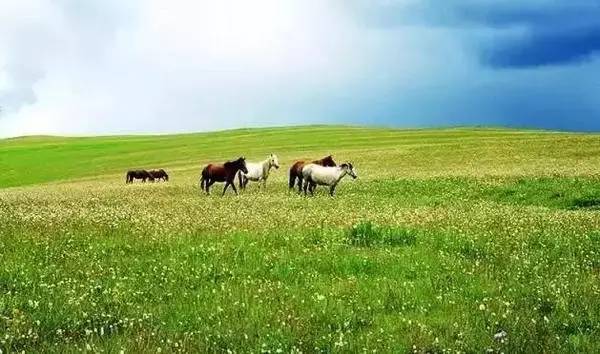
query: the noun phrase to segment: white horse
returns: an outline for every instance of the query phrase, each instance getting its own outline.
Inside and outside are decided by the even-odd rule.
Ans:
[[[238,176],[240,189],[245,189],[245,188],[249,181],[262,182],[263,188],[266,188],[266,182],[269,176],[270,171],[273,167],[278,170],[279,164],[277,156],[275,154],[271,154],[268,158],[260,162],[256,163],[247,162],[246,165],[248,172],[244,174],[241,170]]]
[[[313,196],[316,185],[326,185],[330,187],[330,195],[333,196],[336,187],[340,180],[347,175],[349,175],[355,179],[358,177],[351,163],[344,163],[336,167],[326,167],[315,164],[308,164],[302,168],[302,173],[304,181],[304,193],[307,194],[308,189]]]

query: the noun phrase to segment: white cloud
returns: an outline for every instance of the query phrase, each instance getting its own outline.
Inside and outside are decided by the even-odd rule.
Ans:
[[[2,16],[12,20],[2,25],[1,75],[3,84],[0,94],[6,111],[0,123],[0,135],[43,133],[99,133],[130,131],[200,130],[234,126],[241,121],[263,117],[267,123],[275,123],[278,117],[267,117],[281,101],[290,100],[289,95],[305,95],[314,87],[325,86],[351,72],[352,58],[342,57],[350,41],[341,37],[351,34],[341,16],[318,2],[244,1],[145,1],[123,11],[111,3],[99,14],[94,13],[97,9],[83,9],[78,3],[29,0],[15,4]]]

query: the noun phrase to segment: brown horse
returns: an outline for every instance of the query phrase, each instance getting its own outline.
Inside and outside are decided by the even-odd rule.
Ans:
[[[164,169],[161,169],[157,170],[150,170],[149,173],[153,178],[157,180],[161,180],[165,181],[165,182],[169,180],[169,176],[168,175]]]
[[[289,189],[291,190],[294,186],[297,179],[298,183],[298,190],[299,194],[302,190],[303,180],[302,168],[309,162],[302,160],[295,162],[291,167],[289,171]],[[318,160],[313,161],[309,163],[316,164],[327,167],[335,167],[336,164],[331,155],[330,155]]]
[[[210,164],[203,168],[201,175],[200,185],[201,189],[206,191],[207,195],[209,192],[210,186],[216,182],[225,182],[225,184],[222,195],[224,195],[230,184],[237,196],[237,190],[234,183],[235,177],[239,170],[244,173],[248,173],[244,157],[241,157],[236,160],[226,162],[223,164]]]
[[[146,182],[147,179],[154,182],[154,178],[148,171],[144,170],[129,170],[126,175],[126,184],[129,183],[133,183],[135,178],[136,179],[140,179],[143,181],[141,182]]]

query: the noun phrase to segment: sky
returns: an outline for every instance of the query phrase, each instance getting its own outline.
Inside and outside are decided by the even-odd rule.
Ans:
[[[225,0],[205,1],[171,0],[0,0],[0,137],[40,134],[74,135],[192,132],[245,127],[308,124],[350,124],[419,127],[463,125],[488,125],[600,132],[600,0]]]

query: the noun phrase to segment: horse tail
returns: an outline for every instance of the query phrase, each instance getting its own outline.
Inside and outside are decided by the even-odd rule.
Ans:
[[[208,177],[209,179],[208,172],[208,166],[207,166],[203,168],[201,172],[200,185],[201,190],[205,190],[205,186],[208,182]]]
[[[296,176],[295,165],[294,165],[290,168],[289,173],[289,189],[291,189],[294,187],[296,179]]]
[[[204,175],[203,174],[200,178],[199,182],[199,186],[201,190],[202,190],[206,189],[204,188],[206,181],[206,179]]]
[[[209,167],[207,166],[205,167],[204,167],[201,173],[202,178],[205,179],[209,179]]]

